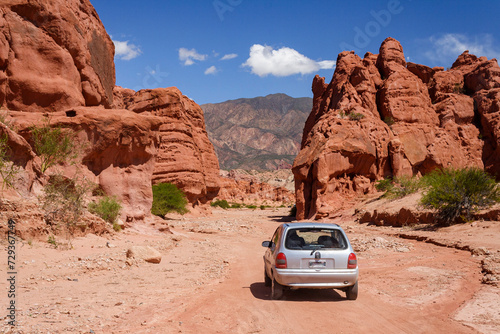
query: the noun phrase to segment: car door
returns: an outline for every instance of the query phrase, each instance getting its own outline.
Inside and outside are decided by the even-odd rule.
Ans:
[[[275,231],[271,240],[272,243],[270,247],[266,249],[266,251],[264,257],[266,271],[269,277],[272,277],[272,272],[271,268],[275,265],[275,252],[277,251],[279,243],[282,226],[279,226]]]

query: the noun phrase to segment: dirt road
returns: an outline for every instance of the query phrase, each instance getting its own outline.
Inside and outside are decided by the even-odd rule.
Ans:
[[[283,300],[270,300],[270,289],[264,286],[261,242],[269,238],[282,220],[285,211],[260,210],[220,211],[208,218],[172,219],[168,223],[174,234],[157,233],[158,226],[140,226],[135,230],[118,234],[109,239],[91,236],[74,240],[72,250],[53,249],[49,244],[38,242],[22,246],[19,291],[19,325],[11,332],[30,333],[293,333],[315,332],[336,333],[463,333],[494,332],[500,329],[499,316],[498,289],[482,286],[479,260],[467,252],[389,236],[375,227],[360,225],[348,220],[340,221],[357,250],[360,268],[360,291],[357,301],[347,301],[342,291],[308,290],[289,291]],[[160,264],[138,263],[126,265],[125,251],[130,245],[149,245],[159,250],[163,257]],[[476,303],[475,316],[471,318],[457,316],[473,299]],[[4,292],[0,299],[2,306],[7,304]],[[1,280],[0,291],[6,291],[7,285]],[[482,293],[486,298],[476,299]],[[9,332],[8,326],[2,332]]]

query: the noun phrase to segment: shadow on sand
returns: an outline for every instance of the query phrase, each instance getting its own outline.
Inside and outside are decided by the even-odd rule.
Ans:
[[[347,299],[338,291],[333,289],[299,289],[297,290],[285,290],[283,300],[297,302],[339,302]],[[265,286],[263,282],[259,282],[251,284],[250,289],[253,296],[258,299],[265,300],[271,300],[271,288]]]
[[[296,218],[292,216],[286,216],[277,215],[273,216],[268,216],[269,219],[276,222],[284,223],[291,222],[296,220]]]

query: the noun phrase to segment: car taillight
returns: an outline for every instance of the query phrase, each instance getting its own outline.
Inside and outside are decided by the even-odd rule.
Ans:
[[[276,262],[276,268],[285,269],[287,268],[287,262],[286,257],[284,253],[280,253],[277,255]]]
[[[351,253],[348,258],[348,264],[347,268],[350,269],[355,269],[357,266],[357,259],[355,254],[353,253]]]

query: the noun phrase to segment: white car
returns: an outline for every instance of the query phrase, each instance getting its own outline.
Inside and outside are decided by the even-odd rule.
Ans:
[[[273,299],[280,299],[283,295],[284,289],[312,288],[319,289],[339,289],[345,291],[347,300],[356,300],[358,293],[358,277],[359,273],[356,255],[345,233],[340,226],[335,224],[315,223],[284,223],[277,228],[271,240],[262,242],[262,246],[267,248],[264,257],[264,274],[266,286],[271,286],[272,291],[271,295]]]

